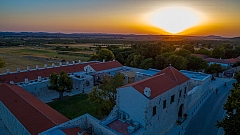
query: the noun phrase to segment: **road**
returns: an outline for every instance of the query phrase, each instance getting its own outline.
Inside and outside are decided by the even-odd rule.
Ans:
[[[226,85],[228,86],[221,86],[218,88],[219,90],[217,94],[215,92],[210,95],[209,97],[203,104],[199,110],[193,117],[189,122],[188,126],[186,127],[184,135],[217,135],[218,133],[218,128],[215,126],[218,119],[219,122],[222,118],[224,114],[223,105],[226,101],[227,97],[228,96],[230,92],[228,91],[233,88],[230,82]]]

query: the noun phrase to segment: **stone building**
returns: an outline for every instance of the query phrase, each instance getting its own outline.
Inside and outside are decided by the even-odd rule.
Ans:
[[[183,70],[179,71],[171,66],[166,68],[161,71],[153,69],[146,70],[129,67],[121,65],[118,61],[111,61],[109,62],[82,62],[62,65],[56,66],[40,68],[36,65],[36,69],[29,69],[22,71],[20,69],[16,72],[10,72],[0,75],[0,88],[3,94],[0,95],[0,116],[4,123],[8,127],[14,124],[14,128],[11,128],[13,134],[37,134],[44,135],[57,134],[61,135],[68,134],[77,134],[81,135],[86,134],[86,130],[89,134],[106,135],[104,134],[119,135],[144,135],[165,134],[176,122],[184,120],[185,115],[190,108],[205,94],[209,91],[209,85],[211,81],[211,76],[203,73],[193,72]],[[124,74],[126,85],[117,89],[117,98],[116,105],[105,121],[101,121],[88,114],[69,120],[38,99],[53,94],[47,88],[49,81],[49,75],[53,72],[58,73],[63,70],[67,71],[69,75],[72,79],[74,88],[71,94],[84,93],[88,93],[92,88],[101,79],[102,75],[113,75],[119,72]],[[129,79],[134,80],[129,82]],[[23,120],[28,119],[27,122]],[[42,128],[36,128],[40,126]]]

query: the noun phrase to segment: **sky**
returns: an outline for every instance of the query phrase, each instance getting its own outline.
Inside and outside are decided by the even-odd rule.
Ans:
[[[51,32],[74,33],[107,33],[130,34],[167,34],[190,35],[216,35],[229,37],[240,36],[240,0],[15,0],[0,0],[0,31],[12,31],[19,32],[23,31],[28,32]],[[170,25],[167,27],[180,27],[183,23],[191,21],[191,17],[182,17],[178,10],[176,13],[170,14],[170,11],[166,10],[165,15],[162,15],[164,9],[169,8],[180,8],[188,10],[185,12],[194,13],[198,20],[198,22],[188,26],[184,29],[175,33],[169,32],[165,27],[161,27],[160,24],[164,23]],[[182,21],[173,19],[180,17]],[[170,19],[171,22],[166,22]]]

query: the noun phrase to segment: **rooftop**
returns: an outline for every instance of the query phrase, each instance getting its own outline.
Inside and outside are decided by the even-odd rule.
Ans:
[[[189,78],[183,74],[173,67],[172,66],[168,66],[168,67],[162,70],[157,74],[160,74],[165,73],[170,76],[173,80],[179,84],[181,84],[187,81],[188,79],[189,81]]]
[[[131,126],[133,124],[128,124],[118,120],[116,120],[114,121],[107,125],[107,126],[116,131],[122,134],[123,135],[130,135],[130,133],[128,133],[128,126]]]
[[[144,70],[141,72],[139,73],[141,74],[145,74],[151,76],[152,76],[158,73],[159,71],[160,73],[160,70],[152,69],[147,69],[149,70]]]
[[[107,62],[95,63],[89,65],[96,71],[100,71],[114,68],[122,67],[123,65],[117,61],[115,60],[116,61],[111,61]]]
[[[144,89],[147,87],[151,89],[151,98],[154,98],[175,87],[178,85],[183,83],[191,79],[184,75],[176,69],[170,66],[157,73],[156,75],[140,81],[136,82],[124,86],[122,87],[126,87],[131,86],[144,95]]]
[[[65,71],[68,73],[78,72],[80,71],[84,71],[84,67],[90,64],[96,63],[94,62],[89,62],[87,63],[86,63],[71,65],[57,67],[49,68],[40,69],[36,70],[36,69],[28,71],[22,72],[12,73],[8,74],[0,75],[0,82],[8,82],[13,81],[14,83],[19,82],[24,82],[25,78],[28,78],[28,80],[33,80],[38,79],[38,76],[41,76],[42,78],[49,77],[51,73],[56,72],[54,73],[59,73],[64,70]]]
[[[192,79],[197,80],[203,80],[211,75],[200,72],[196,72],[184,70],[180,70],[180,72],[184,74],[186,76]]]
[[[209,58],[204,59],[208,62],[212,62],[225,64],[229,64],[230,62],[225,59]]]
[[[0,99],[1,101],[18,120],[29,132],[31,134],[37,134],[42,132],[50,128],[60,124],[68,121],[69,119],[64,116],[43,102],[38,99],[22,88],[16,85],[12,85],[4,83],[0,83],[1,90]],[[76,129],[72,130],[71,129],[63,132],[66,132],[64,133],[77,134]],[[78,132],[82,129],[78,128]]]

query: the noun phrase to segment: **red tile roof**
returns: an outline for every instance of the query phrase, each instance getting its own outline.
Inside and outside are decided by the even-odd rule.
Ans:
[[[231,63],[226,60],[227,59],[222,59],[212,58],[206,58],[205,60],[208,62],[212,62],[219,63],[228,64]]]
[[[90,64],[91,67],[96,71],[106,70],[109,69],[113,68],[122,67],[123,65],[122,64],[115,60],[116,61],[111,61],[102,63],[98,63]]]
[[[83,131],[79,128],[69,128],[65,129],[62,129],[63,132],[68,135],[76,135],[81,131]],[[87,133],[85,131],[83,135],[90,135]]]
[[[176,69],[170,66],[164,69],[154,76],[134,83],[123,86],[124,87],[131,86],[141,93],[144,94],[144,89],[147,87],[151,89],[151,97],[154,98],[175,87],[178,85],[183,83],[191,79],[184,75]]]
[[[226,59],[229,63],[233,64],[239,62],[240,62],[240,59],[236,58],[229,58],[231,59]]]
[[[161,74],[145,79],[146,80],[142,80],[133,84],[132,87],[134,88],[141,93],[144,94],[144,89],[147,87],[151,89],[151,97],[154,98],[171,89],[177,86],[178,84],[169,77],[168,75],[164,73],[165,74]]]
[[[0,75],[0,82],[5,82],[14,81],[14,83],[19,82],[24,82],[25,78],[28,78],[29,80],[33,80],[38,78],[38,76],[41,76],[42,78],[49,77],[51,73],[56,72],[54,73],[59,73],[63,70],[69,73],[81,71],[84,71],[84,67],[89,64],[95,63],[96,62],[91,62],[89,63],[79,64],[64,66],[52,68],[42,69],[36,70],[32,70],[24,72],[14,73],[2,75]]]
[[[189,80],[191,78],[189,78],[183,74],[173,67],[171,66],[168,67],[160,71],[158,74],[166,73],[168,75],[175,81],[179,84],[181,84]]]
[[[31,134],[36,135],[39,133],[44,131],[57,125],[68,121],[69,119],[64,116],[55,110],[26,91],[22,88],[16,85],[12,85],[4,83],[0,83],[1,92],[0,97],[1,102],[8,108],[11,112],[19,121],[29,132]],[[80,127],[79,130],[81,130]]]
[[[191,56],[195,56],[203,59],[207,58],[209,56],[202,54],[191,54]]]

